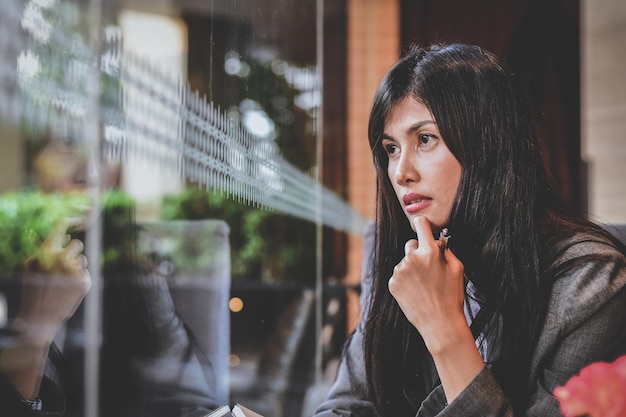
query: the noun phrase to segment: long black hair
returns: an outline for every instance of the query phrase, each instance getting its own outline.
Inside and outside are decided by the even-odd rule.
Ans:
[[[380,142],[389,111],[404,97],[411,97],[429,108],[445,143],[462,167],[461,178],[449,217],[448,227],[451,232],[450,248],[464,264],[466,274],[483,298],[481,307],[489,322],[498,321],[500,326],[491,326],[498,341],[497,360],[492,366],[492,371],[515,409],[522,408],[528,400],[528,381],[532,353],[544,320],[554,271],[548,271],[555,256],[548,257],[547,240],[554,232],[563,237],[563,231],[599,229],[589,222],[567,215],[552,190],[543,162],[530,108],[516,76],[501,59],[477,46],[451,44],[412,49],[392,68],[381,82],[375,97],[370,117],[368,134],[377,176],[377,193],[375,251],[371,266],[374,278],[373,295],[366,325],[364,345],[369,390],[379,412],[384,416],[413,414],[421,402],[438,382],[421,336],[407,320],[388,290],[388,280],[395,266],[404,256],[404,243],[414,235],[398,201],[387,173],[388,157]]]

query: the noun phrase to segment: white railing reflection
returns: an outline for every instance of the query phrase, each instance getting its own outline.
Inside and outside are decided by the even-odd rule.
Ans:
[[[101,74],[102,99],[100,105],[103,136],[102,147],[104,157],[119,161],[143,159],[157,164],[161,168],[206,189],[218,190],[248,205],[276,211],[345,231],[361,234],[364,226],[363,218],[334,193],[284,159],[274,140],[257,137],[229,118],[211,102],[192,90],[185,81],[162,73],[147,61],[124,50],[120,31],[113,27],[103,29],[101,54],[92,51],[78,29],[85,21],[74,5],[66,2],[27,2],[25,8],[22,0],[4,0],[0,8],[0,118],[5,122],[24,123],[31,129],[41,130],[62,129],[63,133],[80,139],[89,94],[86,81],[89,72],[97,68]],[[30,15],[28,23],[24,23],[26,10]]]

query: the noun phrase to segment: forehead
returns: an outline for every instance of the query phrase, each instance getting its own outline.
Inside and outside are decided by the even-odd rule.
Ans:
[[[411,97],[405,97],[392,107],[385,120],[385,133],[390,133],[387,131],[400,129],[403,130],[416,123],[427,121],[431,121],[434,122],[434,118],[428,107],[421,102]]]

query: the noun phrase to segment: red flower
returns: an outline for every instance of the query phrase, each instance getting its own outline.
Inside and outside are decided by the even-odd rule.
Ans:
[[[593,363],[582,369],[579,375],[573,377],[563,386],[556,387],[553,393],[559,402],[562,414],[566,417],[573,417],[587,415],[594,417],[626,417],[626,354],[612,363],[602,362]]]

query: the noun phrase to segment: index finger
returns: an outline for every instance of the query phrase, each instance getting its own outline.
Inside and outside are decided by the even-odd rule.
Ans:
[[[417,235],[417,239],[421,247],[423,247],[423,244],[426,245],[434,243],[435,241],[430,223],[427,217],[423,216],[418,216],[413,219],[413,223],[414,229]]]
[[[78,225],[80,223],[80,219],[68,217],[63,217],[55,223],[46,239],[46,242],[51,245],[57,247],[62,247],[66,242],[67,231],[70,227]]]

